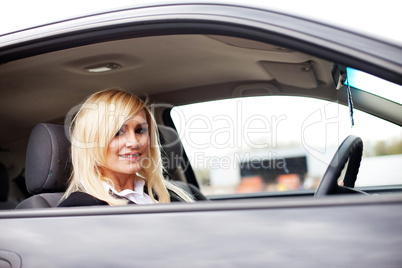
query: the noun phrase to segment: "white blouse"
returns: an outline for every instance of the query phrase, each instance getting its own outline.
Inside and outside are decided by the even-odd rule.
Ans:
[[[124,191],[119,192],[109,184],[107,182],[103,181],[104,186],[107,191],[111,190],[113,193],[117,195],[125,198],[137,204],[154,204],[154,203],[148,194],[144,192],[145,181],[141,178],[137,178],[134,182],[134,190],[126,189],[122,190]]]

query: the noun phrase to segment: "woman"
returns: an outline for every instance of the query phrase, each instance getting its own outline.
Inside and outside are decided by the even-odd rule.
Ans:
[[[155,120],[149,110],[146,103],[135,96],[120,89],[108,89],[92,94],[84,103],[74,118],[71,127],[71,151],[73,170],[69,186],[59,206],[107,205],[123,205],[129,203],[143,204],[166,203],[173,201],[184,201],[191,202],[195,199],[184,190],[164,179],[161,161],[159,142]]]

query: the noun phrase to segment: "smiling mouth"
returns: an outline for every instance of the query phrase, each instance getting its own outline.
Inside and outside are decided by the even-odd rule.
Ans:
[[[119,155],[119,157],[123,158],[123,159],[131,161],[135,161],[139,159],[141,155],[142,154],[130,154],[126,155]]]

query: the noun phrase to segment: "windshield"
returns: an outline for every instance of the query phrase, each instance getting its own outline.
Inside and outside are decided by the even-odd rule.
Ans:
[[[348,67],[347,70],[347,79],[346,84],[350,85],[350,86],[370,93],[392,101],[397,103],[402,104],[402,86],[396,84],[382,79],[364,72]]]

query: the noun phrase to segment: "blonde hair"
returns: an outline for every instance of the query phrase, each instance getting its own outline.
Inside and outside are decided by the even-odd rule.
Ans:
[[[109,143],[120,129],[123,123],[141,111],[145,112],[146,117],[149,129],[150,141],[150,146],[147,152],[148,165],[143,167],[138,173],[141,177],[145,178],[145,184],[148,190],[148,193],[155,204],[155,194],[158,198],[158,202],[163,203],[170,203],[169,190],[173,191],[177,196],[185,201],[190,202],[195,201],[186,191],[164,179],[159,140],[157,128],[155,120],[148,107],[147,103],[132,94],[119,89],[114,88],[97,92],[88,97],[73,119],[70,129],[71,145],[71,152],[73,171],[70,180],[69,186],[62,199],[63,200],[69,196],[72,192],[81,191],[89,194],[112,205],[120,205],[127,204],[127,200],[117,198],[109,193],[102,183],[103,180],[113,186],[113,181],[102,174],[102,168],[106,166],[106,155]]]

